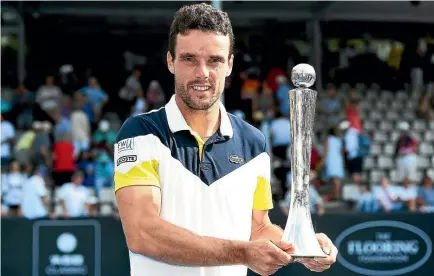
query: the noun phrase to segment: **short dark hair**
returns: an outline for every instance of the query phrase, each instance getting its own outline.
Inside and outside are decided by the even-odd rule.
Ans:
[[[205,3],[189,5],[184,6],[176,12],[170,28],[169,37],[169,51],[173,58],[175,58],[175,51],[177,35],[180,34],[185,34],[190,30],[199,30],[205,32],[216,32],[223,35],[228,35],[230,39],[230,44],[229,55],[233,54],[234,40],[234,36],[232,26],[228,14]]]

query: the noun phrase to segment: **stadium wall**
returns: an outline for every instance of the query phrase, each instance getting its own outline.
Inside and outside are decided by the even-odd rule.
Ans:
[[[2,218],[1,245],[1,274],[11,276],[29,275],[34,276],[50,275],[127,276],[129,271],[128,254],[120,221],[114,218],[101,217],[88,219],[62,220],[38,220],[12,219]],[[332,239],[339,249],[338,262],[329,270],[322,275],[379,275],[431,275],[434,270],[433,246],[434,234],[434,214],[388,214],[364,215],[360,214],[313,216],[313,222],[316,232],[324,232]],[[294,264],[281,269],[276,275],[280,276],[289,275],[305,276],[314,274],[299,264]],[[277,210],[271,213],[271,220],[284,227],[287,218]]]

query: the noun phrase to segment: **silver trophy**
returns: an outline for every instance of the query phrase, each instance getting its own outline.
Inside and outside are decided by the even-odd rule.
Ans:
[[[282,240],[288,241],[294,244],[295,252],[291,256],[299,258],[327,257],[320,246],[314,231],[311,218],[309,199],[310,166],[312,143],[312,137],[317,91],[308,88],[314,84],[316,77],[314,68],[308,64],[299,64],[293,68],[291,75],[291,79],[296,88],[289,91],[291,134],[291,172],[292,176],[291,193],[291,199],[288,217]]]

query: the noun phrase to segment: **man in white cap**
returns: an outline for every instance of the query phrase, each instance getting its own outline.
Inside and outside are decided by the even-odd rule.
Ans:
[[[408,123],[403,121],[398,124],[398,129],[402,132],[396,144],[395,157],[397,160],[399,179],[401,181],[408,178],[414,181],[417,170],[417,157],[416,153],[417,149],[417,141],[409,135],[409,131],[410,127]]]

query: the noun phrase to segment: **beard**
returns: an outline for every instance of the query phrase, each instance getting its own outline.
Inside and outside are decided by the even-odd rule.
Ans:
[[[194,96],[190,94],[189,95],[188,88],[186,88],[195,83],[192,83],[188,84],[187,87],[183,84],[177,82],[175,77],[175,87],[178,94],[183,101],[190,109],[195,110],[200,110],[205,111],[210,109],[219,99],[223,91],[220,92],[218,91],[211,96],[211,98],[197,99],[196,100]],[[215,87],[215,86],[212,82],[211,85],[210,91],[211,90],[212,92]]]

